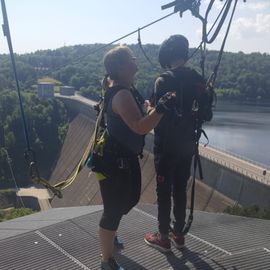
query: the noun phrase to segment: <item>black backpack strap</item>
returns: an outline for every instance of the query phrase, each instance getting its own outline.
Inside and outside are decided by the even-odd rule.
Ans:
[[[144,116],[144,113],[142,109],[143,103],[144,105],[145,100],[139,92],[133,85],[131,88],[132,89],[130,89],[133,96],[139,108],[139,109]]]
[[[118,85],[116,86],[110,87],[110,88],[106,90],[104,97],[104,112],[107,112],[108,105],[109,103],[117,92],[123,89],[127,89],[126,88],[125,86]]]
[[[144,103],[144,99],[135,87],[133,86],[129,89],[126,87],[121,85],[117,85],[112,87],[107,90],[106,90],[104,98],[104,110],[106,113],[108,105],[110,101],[115,95],[119,91],[125,89],[130,91],[136,102],[140,110],[142,111],[141,107]]]
[[[199,172],[199,176],[202,181],[203,179],[203,175],[201,161],[199,153],[199,139],[202,133],[207,137],[206,132],[201,129],[199,129],[197,135],[196,144],[195,153],[193,157],[193,166],[192,183],[191,190],[190,207],[190,211],[188,219],[182,231],[182,234],[185,235],[189,232],[191,226],[193,221],[194,204],[195,198],[195,192],[196,172],[198,167]]]

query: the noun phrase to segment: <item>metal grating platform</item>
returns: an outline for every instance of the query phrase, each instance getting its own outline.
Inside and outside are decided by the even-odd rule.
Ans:
[[[171,254],[165,255],[147,246],[143,240],[144,234],[149,231],[154,232],[157,226],[156,215],[156,205],[139,205],[123,218],[119,231],[119,235],[125,244],[124,250],[116,253],[116,257],[126,270],[132,270],[147,269],[151,270],[188,269],[244,269],[260,270],[270,269],[270,221],[201,212],[195,212],[195,218],[190,232],[186,238],[186,246],[181,252],[173,248]],[[100,269],[100,261],[99,246],[97,234],[97,226],[101,213],[100,209],[90,213],[68,219],[52,225],[0,240],[0,270],[22,270],[76,269],[95,270]],[[75,207],[69,211],[76,211]],[[50,209],[47,213],[49,219]]]

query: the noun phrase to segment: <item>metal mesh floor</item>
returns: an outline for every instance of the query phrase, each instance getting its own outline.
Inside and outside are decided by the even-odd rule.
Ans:
[[[124,268],[130,270],[147,269],[151,270],[188,269],[261,269],[270,269],[270,221],[201,212],[195,212],[194,222],[190,232],[186,237],[186,247],[180,251],[173,248],[171,254],[165,255],[149,247],[144,243],[143,239],[145,232],[153,232],[157,229],[156,212],[156,205],[140,205],[123,218],[118,232],[126,247],[120,252],[116,252],[116,257]],[[4,270],[67,269],[83,269],[90,270],[100,269],[100,261],[99,244],[97,234],[97,226],[102,211],[97,211],[92,213],[74,218],[49,226],[0,241],[0,269]]]

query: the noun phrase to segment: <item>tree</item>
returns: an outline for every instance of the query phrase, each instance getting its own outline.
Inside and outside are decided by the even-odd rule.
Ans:
[[[67,113],[63,103],[56,99],[52,99],[42,100],[38,99],[36,95],[28,93],[22,93],[24,107],[27,120],[27,127],[29,131],[29,139],[32,147],[36,154],[41,175],[45,178],[49,176],[52,165],[57,157],[57,155],[61,148],[68,126],[68,122]],[[5,139],[4,140],[4,146],[7,150],[13,162],[15,178],[19,180],[18,182],[19,186],[24,186],[29,184],[28,169],[24,158],[24,154],[26,147],[25,137],[23,129],[22,120],[16,93],[15,91],[2,91],[0,94],[0,101],[1,123],[3,123]],[[1,151],[0,156],[1,175],[3,175],[6,184],[10,182],[10,172],[8,169],[5,155]],[[5,182],[1,182],[0,186]]]

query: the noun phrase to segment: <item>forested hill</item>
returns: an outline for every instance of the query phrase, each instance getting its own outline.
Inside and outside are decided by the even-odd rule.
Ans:
[[[98,50],[103,44],[83,45],[65,47],[55,50],[38,51],[34,53],[15,56],[18,76],[22,90],[22,94],[30,135],[30,142],[37,155],[41,176],[47,178],[59,152],[68,127],[68,116],[64,105],[57,99],[40,100],[35,94],[37,87],[38,79],[48,77],[60,85],[72,85],[83,94],[89,97],[99,99],[100,81],[104,74],[102,62],[103,55],[111,47],[109,46],[102,50]],[[28,185],[28,168],[23,156],[25,148],[25,140],[22,128],[21,117],[18,101],[18,97],[15,91],[15,84],[9,55],[0,55],[0,188],[10,187],[14,185],[8,162],[10,160],[7,155],[8,152],[14,165],[14,178],[19,179],[18,186]],[[270,55],[257,53],[249,54],[240,53],[224,53],[217,79],[217,94],[223,98],[241,101],[249,101],[263,102],[270,101]],[[138,45],[131,46],[136,56],[139,68],[136,86],[146,99],[151,95],[155,79],[161,70],[157,62],[159,45],[144,45],[144,50],[153,63],[153,66],[147,61]],[[206,74],[210,74],[215,66],[218,53],[217,51],[208,51],[206,61]],[[188,64],[199,71],[200,52],[190,60]]]
[[[104,73],[102,65],[103,54],[111,47],[109,46],[102,50],[98,50],[104,44],[94,44],[92,45],[82,45],[63,47],[56,50],[46,50],[28,54],[16,55],[16,59],[18,74],[22,88],[26,90],[34,89],[32,86],[37,84],[37,79],[46,76],[52,77],[64,85],[71,85],[85,94],[93,98],[97,97],[101,79]],[[270,100],[270,79],[269,75],[270,67],[270,55],[257,53],[245,54],[243,52],[235,53],[227,53],[225,52],[223,56],[218,74],[216,87],[219,96],[224,98],[245,101],[249,100],[262,101]],[[153,66],[147,61],[138,45],[131,45],[138,60],[139,70],[137,77],[137,88],[142,92],[145,97],[149,96],[152,90],[154,80],[157,75],[161,71],[157,62],[157,57],[159,46],[148,44],[143,46],[147,55],[155,65]],[[12,73],[10,66],[10,60],[8,55],[0,55],[0,90],[15,88]],[[206,73],[210,74],[216,62],[218,51],[208,51],[206,61]],[[189,65],[200,71],[199,65],[200,61],[200,53],[198,53],[189,61]]]

